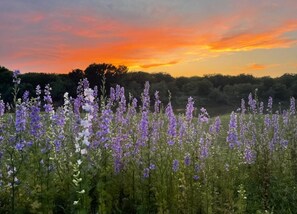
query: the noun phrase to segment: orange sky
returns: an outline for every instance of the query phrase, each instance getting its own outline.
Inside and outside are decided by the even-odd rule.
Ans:
[[[68,0],[62,1],[56,0],[44,1],[2,0],[0,4],[0,25],[1,29],[0,40],[0,65],[13,69],[19,69],[23,72],[46,72],[67,73],[76,68],[84,69],[91,63],[103,63],[124,64],[132,71],[166,72],[176,76],[189,76],[219,73],[231,75],[242,73],[252,74],[256,76],[279,76],[285,73],[297,73],[297,1],[293,0],[244,0],[240,1],[232,0],[190,0],[186,1],[178,0],[141,0],[137,1],[127,0],[123,1],[109,0]]]

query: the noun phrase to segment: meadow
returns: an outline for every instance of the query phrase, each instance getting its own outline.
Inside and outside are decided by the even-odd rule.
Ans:
[[[273,99],[263,102],[258,99],[256,93],[239,101],[239,108],[229,114],[211,118],[205,108],[197,109],[191,96],[185,104],[184,113],[175,114],[169,98],[167,103],[161,103],[157,92],[152,96],[147,81],[140,100],[125,95],[125,88],[118,86],[110,89],[110,94],[106,95],[104,87],[100,89],[103,95],[98,98],[98,88],[90,88],[87,79],[81,80],[77,88],[77,96],[73,98],[64,93],[64,105],[54,109],[50,86],[36,88],[36,94],[25,93],[18,99],[18,89],[21,83],[17,72],[14,72],[14,103],[7,104],[0,100],[0,213],[165,213],[182,213],[186,214],[197,213],[297,213],[297,118],[294,98],[290,98],[290,106],[287,110],[273,105]]]

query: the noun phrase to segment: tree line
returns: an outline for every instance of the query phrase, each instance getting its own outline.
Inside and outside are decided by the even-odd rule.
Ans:
[[[212,115],[228,112],[237,108],[240,104],[240,100],[248,97],[249,93],[255,93],[259,100],[266,101],[270,95],[280,106],[286,106],[290,97],[297,97],[297,74],[285,74],[280,77],[272,78],[268,76],[264,77],[255,77],[251,75],[241,74],[236,76],[224,75],[220,74],[189,77],[173,77],[169,74],[165,73],[129,72],[127,67],[122,65],[118,66],[104,63],[92,63],[85,70],[75,69],[67,74],[26,73],[20,75],[21,81],[19,97],[27,90],[31,96],[34,96],[36,86],[39,85],[43,88],[49,83],[52,88],[52,96],[56,106],[63,104],[63,94],[68,91],[70,96],[75,97],[76,93],[76,88],[80,80],[84,78],[88,79],[91,87],[97,86],[100,90],[104,81],[105,83],[106,94],[109,95],[109,88],[118,84],[125,87],[127,95],[130,94],[140,100],[140,92],[143,90],[145,81],[150,81],[151,88],[150,92],[152,96],[155,91],[159,91],[161,101],[166,104],[170,100],[176,111],[185,107],[189,96],[193,97],[197,107],[206,107]],[[7,67],[0,66],[0,90],[1,98],[6,102],[12,102],[13,97],[12,94],[13,90],[12,73]]]

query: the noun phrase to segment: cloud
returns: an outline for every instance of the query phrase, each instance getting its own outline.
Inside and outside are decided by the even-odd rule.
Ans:
[[[253,0],[244,0],[239,3],[234,0],[195,1],[168,0],[112,1],[101,0],[95,1],[88,0],[42,1],[26,1],[16,0],[12,1],[4,0],[0,2],[0,23],[1,29],[0,40],[3,41],[0,46],[0,57],[5,65],[16,65],[22,69],[23,65],[29,72],[39,67],[45,70],[55,67],[55,71],[66,72],[77,66],[82,68],[92,62],[105,62],[147,69],[169,65],[176,65],[187,62],[197,62],[203,59],[218,57],[226,53],[265,49],[288,48],[296,44],[297,38],[286,33],[297,31],[297,16],[295,12],[296,6],[295,1],[284,0],[280,9],[278,1],[260,2]],[[261,66],[254,66],[254,69],[261,69]],[[39,66],[48,63],[52,66]]]
[[[262,64],[252,63],[254,64],[250,64],[245,67],[245,70],[252,71],[266,70],[266,69],[280,66],[280,64]]]
[[[269,30],[261,32],[254,32],[250,31],[227,37],[224,37],[217,41],[208,44],[208,48],[212,51],[226,52],[231,51],[247,51],[257,49],[287,48],[297,43],[297,39],[289,39],[284,36],[285,33],[293,31],[297,31],[297,19],[296,21],[285,23],[279,26]]]
[[[261,64],[250,64],[252,65],[248,65],[247,68],[249,70],[265,70],[268,66]]]
[[[177,64],[178,62],[179,61],[175,60],[173,61],[172,61],[164,63],[156,63],[148,64],[140,65],[141,68],[149,68],[154,67],[165,66]]]

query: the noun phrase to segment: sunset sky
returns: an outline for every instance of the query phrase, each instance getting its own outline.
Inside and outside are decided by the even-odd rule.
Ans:
[[[128,66],[130,71],[167,72],[174,76],[199,76],[218,73],[232,75],[243,73],[259,76],[279,76],[285,73],[297,73],[297,0],[0,0],[0,64],[10,69],[18,69],[22,72],[28,72],[67,73],[76,68],[85,69],[90,63],[111,63],[117,65],[122,64]]]

